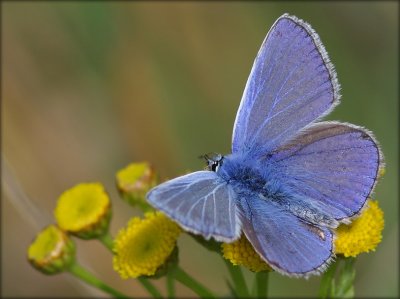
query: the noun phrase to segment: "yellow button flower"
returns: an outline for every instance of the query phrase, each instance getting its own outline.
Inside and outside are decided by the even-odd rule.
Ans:
[[[131,277],[134,278],[141,276],[150,276],[155,274],[157,270],[164,264],[175,248],[177,239],[181,231],[179,226],[160,212],[147,212],[144,219],[137,217],[131,219],[125,229],[120,230],[114,241],[114,252],[113,265],[115,270],[119,273],[122,278],[126,279]]]
[[[156,185],[157,179],[155,172],[149,164],[145,162],[139,163],[131,163],[126,167],[117,172],[116,177],[116,181],[117,187],[123,199],[133,206],[139,206],[142,210],[147,211],[152,209],[145,199],[145,196],[149,189]]]
[[[222,251],[224,259],[230,260],[233,265],[241,265],[247,268],[251,271],[256,272],[264,271],[266,270],[271,271],[271,268],[269,266],[259,255],[253,248],[251,244],[247,239],[243,233],[242,236],[237,240],[231,243],[222,243]]]
[[[337,230],[337,237],[335,241],[335,250],[337,254],[342,254],[346,257],[354,257],[363,252],[374,251],[377,245],[381,242],[384,223],[383,211],[379,207],[377,201],[369,201],[367,206],[363,211],[359,218],[355,219],[350,225],[340,225]]]
[[[55,217],[59,226],[63,229],[83,239],[97,238],[107,232],[111,214],[111,205],[110,200],[102,184],[98,183],[81,183],[67,190],[59,197],[55,211]]]
[[[54,225],[50,225],[44,229],[39,233],[31,244],[28,249],[28,259],[33,267],[46,274],[55,274],[65,270],[75,261],[75,246],[72,240],[68,236],[67,234]]]

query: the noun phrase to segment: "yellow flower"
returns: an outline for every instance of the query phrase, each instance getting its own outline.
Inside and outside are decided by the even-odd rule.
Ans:
[[[384,223],[383,211],[379,207],[377,201],[369,201],[367,206],[363,211],[359,218],[355,219],[350,225],[340,225],[337,230],[337,237],[335,241],[335,250],[337,254],[342,254],[346,257],[354,257],[363,252],[374,251],[377,245],[381,242]]]
[[[46,274],[55,274],[65,270],[75,261],[75,246],[72,240],[64,232],[54,225],[50,225],[44,229],[39,233],[31,244],[28,249],[28,260],[36,269]]]
[[[247,239],[244,234],[237,240],[231,243],[222,243],[222,251],[224,259],[230,260],[233,265],[241,265],[245,267],[254,272],[258,272],[267,270],[271,272],[271,268],[269,266],[259,255],[253,248],[251,244]]]
[[[140,163],[131,163],[126,167],[117,172],[116,177],[116,181],[117,187],[123,199],[133,206],[137,205],[145,211],[152,209],[145,199],[145,195],[149,189],[156,185],[157,179],[155,172],[149,164],[145,162]]]
[[[110,200],[103,186],[99,183],[81,183],[67,190],[60,196],[54,213],[58,224],[61,228],[83,239],[87,239],[99,237],[107,232],[111,214],[111,205]]]
[[[136,217],[131,219],[125,229],[121,229],[114,241],[114,252],[113,265],[115,270],[119,273],[122,278],[126,279],[131,277],[135,278],[143,275],[148,276],[154,275],[158,269],[164,264],[173,251],[176,245],[176,241],[181,231],[178,225],[160,212],[147,212],[144,219]]]

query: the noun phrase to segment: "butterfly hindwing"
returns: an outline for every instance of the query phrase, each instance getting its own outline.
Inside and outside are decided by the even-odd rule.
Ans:
[[[277,20],[268,33],[259,51],[252,68],[237,114],[234,126],[232,142],[232,152],[254,152],[262,146],[263,151],[272,151],[296,134],[302,128],[326,114],[339,102],[339,87],[334,69],[316,32],[306,23],[296,18],[285,14]]]
[[[198,171],[174,179],[161,184],[152,189],[147,195],[148,201],[156,208],[164,212],[171,218],[176,221],[187,230],[202,235],[207,239],[213,237],[219,241],[232,241],[236,239],[240,236],[240,223],[236,211],[235,193],[227,183],[217,176],[216,172],[208,171]]]
[[[362,128],[352,125],[335,122],[320,122],[311,126],[289,143],[283,146],[273,153],[268,155],[262,163],[269,166],[277,172],[287,187],[315,206],[318,206],[321,211],[336,219],[345,222],[347,218],[357,214],[363,206],[374,187],[379,169],[382,164],[383,157],[379,150],[377,143],[369,132]]]
[[[241,215],[242,227],[247,238],[261,257],[275,270],[283,274],[290,276],[302,276],[306,277],[312,274],[317,274],[323,271],[328,265],[333,255],[333,238],[332,234],[328,228],[313,225],[302,220],[267,199],[265,200],[256,197],[241,200],[240,206],[242,211]]]

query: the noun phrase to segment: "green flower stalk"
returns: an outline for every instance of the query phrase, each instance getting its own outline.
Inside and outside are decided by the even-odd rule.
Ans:
[[[256,293],[255,295],[260,298],[265,296],[267,289],[267,272],[273,270],[260,256],[255,250],[244,234],[237,240],[231,243],[221,243],[221,251],[231,277],[233,285],[230,285],[231,292],[236,296],[241,297],[249,297],[250,294],[240,267],[241,265],[251,271],[256,273],[255,280],[255,284],[254,288]],[[265,278],[263,282],[261,281]]]
[[[355,269],[354,265],[355,261],[355,258],[346,258],[341,255],[339,255],[336,260],[323,275],[321,280],[319,294],[319,298],[323,299],[328,298],[354,298],[354,291]]]
[[[145,196],[149,189],[157,184],[157,177],[153,169],[148,162],[142,162],[140,163],[131,163],[126,167],[118,171],[116,175],[116,182],[117,188],[122,198],[129,204],[133,206],[137,206],[146,212],[153,209],[146,201]]]
[[[54,225],[50,225],[39,233],[31,244],[28,249],[28,259],[32,266],[43,273],[50,275],[62,272],[68,269],[74,262],[76,249],[73,240],[63,231]]]
[[[109,197],[101,183],[81,183],[67,190],[59,197],[54,214],[58,225],[64,230],[82,239],[91,239],[98,238],[106,234],[107,234],[111,216],[111,203]]]

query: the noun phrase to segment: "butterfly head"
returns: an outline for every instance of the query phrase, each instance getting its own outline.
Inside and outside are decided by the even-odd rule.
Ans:
[[[205,159],[207,164],[206,168],[207,170],[217,172],[222,164],[223,162],[224,156],[220,155],[222,154],[214,153],[209,153],[201,156],[201,157]]]

